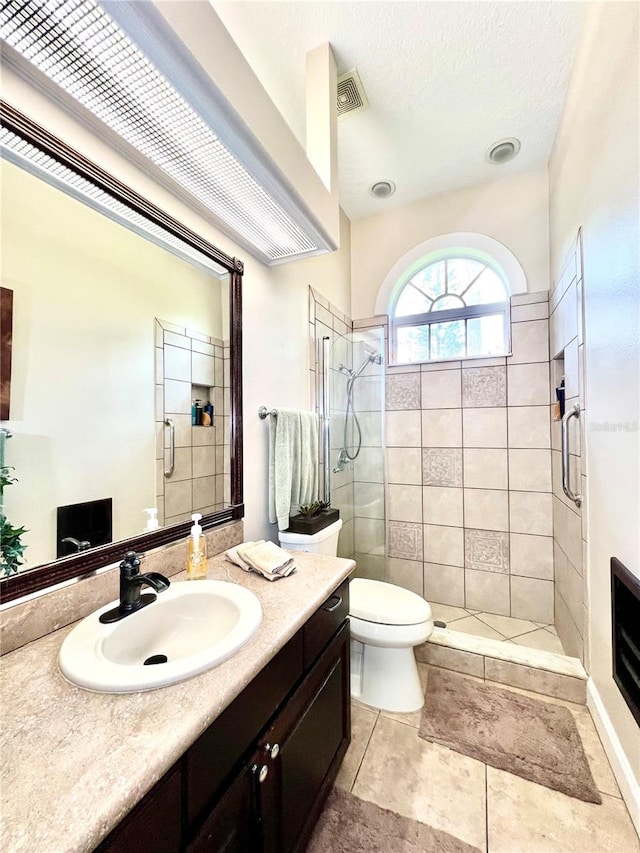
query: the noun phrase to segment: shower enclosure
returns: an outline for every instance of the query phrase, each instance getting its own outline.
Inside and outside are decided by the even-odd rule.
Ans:
[[[357,575],[382,580],[386,578],[385,561],[385,467],[384,444],[384,397],[385,375],[383,330],[379,328],[351,332],[333,338],[329,346],[327,370],[328,386],[324,396],[329,410],[323,412],[328,433],[329,464],[326,470],[332,505],[340,509],[343,526],[339,547],[340,556],[353,557],[357,563]]]

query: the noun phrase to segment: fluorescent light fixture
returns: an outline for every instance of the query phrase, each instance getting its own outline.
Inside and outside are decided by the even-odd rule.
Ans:
[[[312,229],[302,227],[255,179],[223,143],[211,127],[95,0],[6,0],[0,8],[0,37],[19,54],[146,158],[208,210],[228,233],[240,237],[253,253],[268,263],[325,249],[326,245]],[[152,7],[147,3],[122,3],[122,7]]]
[[[223,279],[228,272],[207,256],[150,220],[138,213],[8,128],[2,127],[0,131],[0,153],[3,158],[22,168],[113,220],[206,272]]]

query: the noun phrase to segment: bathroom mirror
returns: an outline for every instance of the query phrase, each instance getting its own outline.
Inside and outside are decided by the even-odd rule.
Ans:
[[[191,512],[201,512],[205,529],[242,517],[241,301],[242,263],[215,248],[10,106],[2,102],[2,169],[3,245],[2,286],[13,291],[13,337],[11,398],[4,461],[18,481],[4,488],[3,511],[12,526],[27,528],[21,539],[26,548],[19,572],[0,581],[0,596],[4,602],[113,563],[129,548],[143,551],[178,539],[189,533]],[[147,508],[157,508],[159,529],[147,531]]]

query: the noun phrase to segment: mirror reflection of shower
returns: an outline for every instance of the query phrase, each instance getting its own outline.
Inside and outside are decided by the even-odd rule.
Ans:
[[[347,397],[344,424],[343,445],[339,452],[336,466],[332,471],[338,473],[344,469],[348,462],[352,462],[358,457],[362,444],[362,433],[357,414],[354,407],[354,386],[356,381],[370,363],[381,365],[382,359],[381,353],[365,348],[366,357],[359,367],[355,370],[343,364],[339,364],[338,370],[347,376],[346,393]],[[349,444],[349,432],[350,424],[353,424],[353,444]]]

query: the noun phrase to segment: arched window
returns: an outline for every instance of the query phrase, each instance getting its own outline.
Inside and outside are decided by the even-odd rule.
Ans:
[[[453,253],[443,256],[427,258],[422,266],[414,267],[409,277],[396,289],[389,309],[391,338],[390,343],[391,363],[406,363],[505,355],[509,349],[509,289],[497,266],[481,256],[473,258],[468,252]]]

